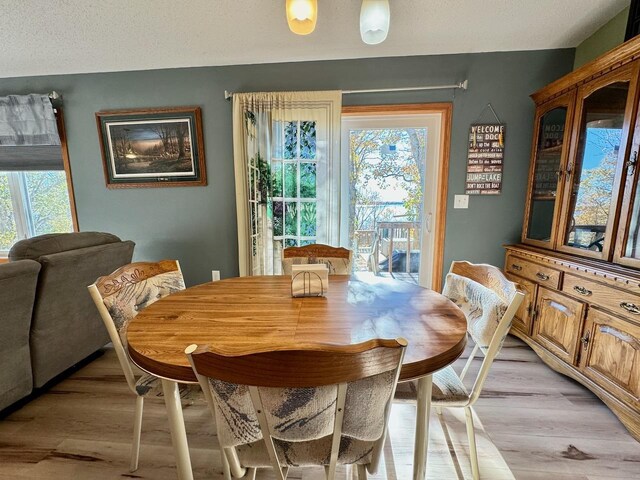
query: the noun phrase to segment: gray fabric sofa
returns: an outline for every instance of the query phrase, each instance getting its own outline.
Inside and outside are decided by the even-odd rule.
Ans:
[[[0,265],[0,410],[23,398],[31,392],[33,385],[29,341],[29,334],[33,307],[40,264],[32,260],[24,260]]]
[[[30,325],[29,342],[33,388],[40,388],[54,377],[93,353],[110,341],[101,319],[86,288],[99,277],[110,273],[131,261],[135,244],[131,241],[121,241],[116,235],[94,232],[77,233],[44,235],[17,242],[9,252],[9,265],[24,260],[32,260],[40,265],[34,305]]]

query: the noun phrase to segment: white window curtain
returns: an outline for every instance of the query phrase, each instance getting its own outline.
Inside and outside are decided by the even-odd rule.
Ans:
[[[282,250],[289,246],[301,246],[312,243],[338,245],[340,237],[340,135],[341,91],[324,91],[320,92],[278,92],[233,94],[233,120],[234,158],[238,228],[239,266],[241,276],[280,274]]]

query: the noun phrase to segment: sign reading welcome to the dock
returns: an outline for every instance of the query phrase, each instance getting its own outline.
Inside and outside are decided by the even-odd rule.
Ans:
[[[501,194],[504,154],[505,124],[474,124],[470,128],[465,194],[470,195],[494,195]]]

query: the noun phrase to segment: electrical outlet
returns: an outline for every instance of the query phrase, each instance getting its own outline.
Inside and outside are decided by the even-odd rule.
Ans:
[[[457,209],[468,209],[469,195],[455,195],[454,200],[454,208]]]

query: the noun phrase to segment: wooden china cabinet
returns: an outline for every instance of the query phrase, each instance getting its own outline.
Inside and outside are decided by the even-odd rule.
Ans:
[[[546,363],[556,370],[575,379],[591,390],[609,406],[636,439],[640,440],[640,199],[638,154],[640,147],[640,37],[635,38],[531,95],[537,106],[528,189],[521,244],[506,246],[505,270],[527,295],[514,321],[512,332],[529,344]]]

